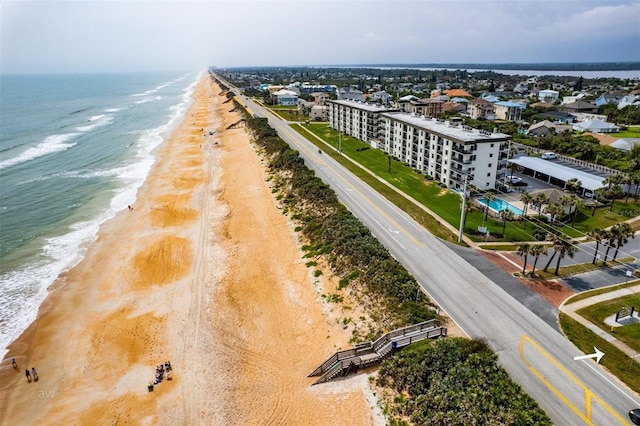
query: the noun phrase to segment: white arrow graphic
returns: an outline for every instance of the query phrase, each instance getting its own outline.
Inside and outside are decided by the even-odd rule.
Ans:
[[[597,364],[605,354],[594,346],[595,353],[586,355],[578,356],[574,357],[574,360],[580,360],[592,358],[596,358],[596,360]]]

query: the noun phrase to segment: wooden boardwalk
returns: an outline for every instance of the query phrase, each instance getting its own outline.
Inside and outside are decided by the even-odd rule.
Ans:
[[[425,322],[401,328],[385,334],[373,342],[367,342],[359,344],[352,348],[336,352],[311,373],[307,377],[321,376],[313,385],[333,380],[338,377],[343,377],[361,368],[365,368],[379,363],[390,354],[397,350],[414,342],[426,339],[438,338],[447,334],[447,329],[441,325],[438,320],[434,319]]]

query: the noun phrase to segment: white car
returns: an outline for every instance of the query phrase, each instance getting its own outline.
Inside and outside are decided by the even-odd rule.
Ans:
[[[557,158],[557,156],[555,153],[551,152],[546,152],[541,155],[541,158],[547,160],[552,160]]]
[[[520,182],[522,182],[522,180],[520,177],[514,176],[508,176],[510,177],[506,177],[505,179],[507,183],[514,184]]]

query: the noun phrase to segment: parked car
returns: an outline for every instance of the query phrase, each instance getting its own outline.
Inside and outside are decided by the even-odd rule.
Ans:
[[[510,177],[506,177],[505,179],[507,183],[515,184],[517,182],[522,182],[522,180],[520,177],[514,176],[508,176]]]
[[[555,153],[551,152],[545,152],[547,153],[543,153],[541,156],[542,159],[549,160],[557,159],[557,155]]]
[[[629,411],[629,416],[632,423],[636,425],[640,425],[640,408],[636,408]]]

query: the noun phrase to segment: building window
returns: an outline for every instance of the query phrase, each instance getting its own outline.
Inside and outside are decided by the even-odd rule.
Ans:
[[[493,142],[491,145],[490,143],[490,148],[493,148],[494,146]]]
[[[490,177],[491,176],[491,172],[489,172],[488,174],[487,172],[487,177]]]
[[[489,157],[492,158],[493,157],[493,153],[490,153]]]

